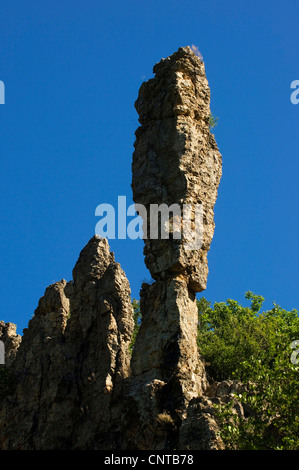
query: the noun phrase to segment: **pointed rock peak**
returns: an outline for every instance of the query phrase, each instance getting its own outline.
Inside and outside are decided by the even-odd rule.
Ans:
[[[45,315],[51,312],[59,311],[61,309],[68,310],[68,301],[64,291],[67,284],[66,280],[62,279],[62,280],[52,284],[46,288],[44,295],[39,301],[38,306],[35,311],[35,315]]]
[[[94,235],[80,253],[78,260],[73,270],[73,278],[74,282],[77,287],[83,287],[87,282],[96,280],[102,277],[107,268],[110,264],[115,262],[113,252],[110,252],[110,248],[107,239],[96,235]]]
[[[171,61],[176,62],[180,59],[188,59],[195,62],[196,63],[202,62],[202,57],[197,47],[193,46],[192,45],[192,49],[190,46],[184,46],[186,47],[181,47],[175,52],[166,58],[164,58],[154,66],[154,72],[157,67],[158,69],[160,64],[165,62],[166,61]]]

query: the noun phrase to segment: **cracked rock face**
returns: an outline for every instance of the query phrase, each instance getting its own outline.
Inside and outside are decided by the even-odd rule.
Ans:
[[[214,233],[214,207],[222,171],[222,159],[213,135],[210,131],[210,89],[206,78],[204,64],[193,52],[190,47],[180,49],[169,57],[160,61],[154,68],[155,77],[142,84],[135,106],[139,115],[140,126],[137,130],[132,167],[133,176],[132,181],[133,197],[135,204],[143,204],[147,209],[147,220],[144,220],[144,227],[147,226],[147,237],[145,241],[145,262],[154,279],[159,279],[167,274],[178,273],[184,275],[189,288],[194,292],[200,292],[206,288],[208,271],[207,256]],[[150,204],[168,204],[166,205],[179,204],[182,210],[184,204],[190,204],[192,212],[197,205],[202,205],[203,221],[202,245],[200,249],[191,250],[187,249],[185,240],[149,239],[150,215]]]
[[[117,445],[119,422],[119,409],[124,379],[129,375],[130,367],[129,345],[133,328],[133,317],[129,283],[119,264],[115,262],[106,239],[94,236],[82,251],[73,272],[73,281],[69,282],[63,280],[48,287],[26,329],[14,363],[14,371],[17,379],[15,391],[8,398],[0,410],[0,449],[98,449]]]
[[[197,329],[198,315],[195,294],[205,289],[208,276],[207,255],[214,233],[214,206],[221,176],[222,160],[214,138],[210,131],[210,93],[203,62],[187,47],[160,61],[154,68],[155,77],[142,84],[135,106],[138,112],[141,126],[137,130],[132,166],[132,190],[137,212],[142,204],[146,209],[146,213],[138,211],[143,218],[145,263],[155,281],[152,285],[143,284],[140,294],[142,322],[132,356],[132,376],[128,382],[129,388],[128,395],[139,412],[139,441],[136,445],[164,446],[168,448],[177,448],[181,424],[186,418],[189,403],[204,392],[208,385],[204,364],[199,355],[197,344]],[[191,248],[186,242],[187,235],[183,230],[183,236],[176,238],[175,231],[185,226],[182,217],[184,205],[190,205],[193,216],[191,230],[195,227],[195,208],[199,207],[202,212],[201,243],[197,243]],[[180,212],[170,214],[170,224],[172,235],[168,239],[162,236],[162,227],[158,237],[153,239],[151,231],[153,224],[151,209],[153,205],[179,206]],[[149,423],[150,405],[154,402],[151,425],[154,429],[159,416],[168,416],[168,421],[174,423],[164,437],[164,444],[149,439],[145,422]],[[140,404],[140,396],[144,396],[143,405]],[[209,428],[209,423],[204,419],[205,426]],[[154,390],[148,395],[146,390]],[[150,397],[146,406],[146,396]],[[145,417],[142,410],[146,410]]]
[[[3,344],[4,353],[4,361],[5,365],[9,367],[13,362],[15,358],[17,351],[21,341],[21,336],[16,333],[16,325],[12,323],[5,323],[4,321],[0,321],[0,340]]]

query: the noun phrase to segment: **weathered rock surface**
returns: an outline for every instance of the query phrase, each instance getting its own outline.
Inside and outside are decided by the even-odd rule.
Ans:
[[[225,447],[219,433],[219,428],[214,415],[213,403],[204,397],[198,397],[192,399],[189,404],[186,419],[182,423],[180,428],[178,448],[182,450],[224,450]]]
[[[0,449],[92,449],[117,447],[119,427],[119,401],[122,394],[123,382],[130,372],[130,358],[129,347],[133,326],[133,318],[129,283],[119,264],[115,262],[107,240],[94,236],[82,251],[73,272],[73,281],[69,282],[63,280],[48,287],[40,300],[34,316],[30,321],[22,339],[14,365],[17,382],[15,391],[6,401],[0,410]]]
[[[21,336],[16,333],[16,325],[12,323],[5,323],[4,321],[0,321],[0,341],[2,341],[4,346],[5,356],[5,363],[8,367],[12,364],[14,360],[19,346],[21,342]]]
[[[144,284],[140,293],[141,309],[143,319],[132,357],[132,377],[129,384],[139,383],[134,401],[138,404],[143,382],[146,390],[156,378],[161,382],[154,400],[153,419],[162,413],[169,415],[178,429],[187,415],[188,402],[203,393],[208,386],[203,362],[199,356],[197,344],[197,327],[198,315],[195,294],[205,289],[208,275],[207,255],[214,233],[213,211],[221,175],[221,157],[214,138],[210,131],[210,93],[203,62],[188,48],[181,48],[171,56],[162,60],[154,67],[155,77],[142,85],[135,105],[138,112],[141,126],[137,129],[132,168],[133,174],[132,182],[133,196],[137,211],[142,204],[147,210],[139,213],[143,217],[145,262],[156,282],[151,285]],[[186,233],[175,239],[174,230],[184,227],[182,218],[184,204],[190,204],[194,216],[196,206],[201,206],[203,215],[202,244],[196,243],[193,249],[187,244]],[[180,205],[180,212],[169,218],[173,231],[169,239],[163,238],[162,227],[156,240],[151,237],[153,222],[151,210],[154,204]],[[177,449],[178,431],[172,443]],[[133,401],[134,389],[131,385],[130,394]],[[148,439],[145,432],[142,441]],[[142,415],[139,422],[144,422]]]
[[[193,209],[197,205],[202,205],[203,215],[203,239],[201,249],[187,250],[185,240],[161,239],[153,240],[148,236],[145,240],[145,262],[154,279],[159,279],[169,273],[181,273],[185,278],[189,288],[194,292],[199,292],[205,289],[208,276],[207,255],[214,233],[214,207],[222,171],[222,159],[213,135],[210,131],[210,91],[205,72],[204,64],[188,46],[180,49],[169,57],[160,61],[154,68],[155,77],[142,84],[135,106],[139,114],[140,126],[136,132],[135,150],[133,154],[132,173],[133,202],[144,205],[147,209],[147,220],[143,222],[147,227],[147,235],[149,235],[150,217],[149,204],[179,204],[183,209],[183,204],[190,204]]]
[[[203,364],[199,359],[198,348],[196,342],[197,333],[198,311],[194,299],[184,280],[175,277],[162,281],[158,281],[150,285],[144,283],[141,293],[141,309],[143,317],[142,324],[137,338],[131,363],[133,375],[138,376],[142,375],[159,379],[168,382],[176,377],[176,382],[181,388],[181,398],[188,401],[195,395],[201,394],[207,385]]]

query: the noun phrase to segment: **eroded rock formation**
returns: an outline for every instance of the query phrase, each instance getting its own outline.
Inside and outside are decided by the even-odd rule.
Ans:
[[[15,358],[17,350],[20,344],[21,340],[21,336],[16,333],[16,325],[12,323],[5,323],[4,321],[0,321],[0,340],[4,344],[5,360],[6,366],[10,366],[13,362]]]
[[[141,203],[146,209],[146,217],[142,214],[144,227],[146,231],[144,254],[146,264],[155,280],[152,285],[143,284],[140,295],[143,320],[132,356],[132,381],[140,384],[134,400],[139,403],[140,387],[147,387],[155,380],[159,380],[159,390],[156,394],[155,415],[166,411],[178,427],[186,415],[187,406],[191,399],[203,393],[207,386],[204,365],[199,356],[197,344],[197,327],[198,315],[195,294],[205,289],[208,275],[207,257],[214,231],[213,211],[221,175],[221,157],[214,138],[210,131],[210,93],[203,62],[188,47],[179,49],[176,53],[154,66],[155,77],[141,85],[136,105],[141,125],[137,130],[132,168],[133,172],[132,189],[136,209]],[[190,250],[184,231],[181,238],[163,238],[161,230],[157,239],[151,239],[151,206],[163,204],[170,206],[177,204],[181,209],[180,214],[170,215],[170,223],[183,227],[183,205],[188,204],[193,208],[201,204],[203,216],[202,243]]]
[[[210,131],[210,92],[203,61],[187,46],[180,49],[169,57],[160,61],[154,68],[155,77],[142,84],[135,104],[141,125],[137,130],[132,168],[133,175],[132,184],[134,202],[145,206],[149,210],[150,204],[166,204],[170,206],[176,203],[180,205],[189,204],[193,207],[201,204],[203,209],[203,237],[201,249],[187,250],[185,240],[163,239],[154,240],[149,237],[145,239],[145,262],[154,279],[163,279],[166,275],[175,273],[183,275],[190,289],[194,292],[200,292],[206,288],[208,271],[207,262],[207,254],[214,234],[214,207],[221,175],[222,159],[213,135]],[[149,216],[146,223],[150,224]]]
[[[110,250],[107,240],[94,236],[82,251],[73,271],[73,281],[64,280],[48,286],[21,340],[5,333],[8,327],[0,322],[0,338],[9,337],[7,351],[10,355],[9,367],[14,373],[15,385],[0,407],[0,449],[193,449],[223,449],[217,430],[217,425],[210,411],[212,403],[207,395],[209,387],[203,360],[199,356],[197,344],[197,327],[198,315],[195,294],[205,289],[208,275],[207,255],[214,233],[213,211],[221,175],[221,157],[210,129],[210,92],[203,63],[188,46],[162,60],[154,67],[155,77],[142,85],[136,103],[141,126],[137,129],[132,168],[133,174],[132,186],[134,203],[143,205],[147,210],[143,228],[150,228],[150,207],[154,204],[201,206],[203,215],[202,243],[191,250],[186,243],[186,233],[179,239],[174,236],[175,226],[183,227],[181,218],[170,217],[170,239],[145,237],[145,262],[155,282],[151,285],[143,283],[140,295],[142,322],[131,358],[130,345],[134,325],[129,282]]]
[[[101,449],[118,447],[120,423],[119,418],[119,409],[120,397],[123,392],[123,383],[130,371],[130,357],[129,348],[133,327],[133,318],[129,283],[119,264],[115,262],[106,239],[94,236],[82,251],[73,272],[73,281],[69,282],[63,280],[48,287],[40,301],[33,317],[24,333],[13,367],[16,378],[15,392],[5,400],[0,412],[0,449]]]

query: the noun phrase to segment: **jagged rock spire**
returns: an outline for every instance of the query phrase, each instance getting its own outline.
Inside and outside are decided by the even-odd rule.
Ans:
[[[135,106],[138,112],[141,126],[137,129],[132,168],[133,176],[132,180],[133,198],[135,203],[144,205],[147,209],[147,219],[144,224],[150,225],[150,204],[180,204],[189,204],[193,207],[202,204],[203,218],[203,230],[202,245],[200,249],[186,250],[185,240],[150,239],[149,235],[145,241],[145,262],[153,278],[158,280],[173,272],[183,274],[189,287],[194,292],[199,292],[205,289],[208,275],[207,255],[214,233],[214,207],[221,175],[222,159],[213,135],[210,131],[210,91],[203,62],[188,46],[179,50],[154,66],[155,77],[142,84]]]
[[[120,425],[120,406],[123,389],[123,382],[130,372],[130,355],[129,348],[133,327],[133,315],[129,283],[119,264],[115,262],[106,239],[95,236],[87,244],[81,252],[73,271],[73,281],[62,280],[49,286],[40,300],[33,316],[24,332],[21,344],[18,348],[13,366],[16,382],[14,391],[0,407],[0,449],[107,449],[118,447],[116,438]]]
[[[203,393],[207,385],[204,365],[199,356],[197,341],[198,314],[195,293],[205,289],[208,275],[207,255],[214,232],[213,211],[221,175],[221,157],[214,138],[210,131],[210,92],[203,63],[188,46],[180,49],[169,57],[160,61],[154,68],[155,77],[142,84],[135,106],[138,112],[141,126],[137,129],[132,168],[133,174],[132,181],[133,199],[136,205],[143,205],[146,209],[146,216],[142,214],[146,234],[144,251],[146,264],[155,282],[151,285],[144,283],[140,294],[142,322],[133,353],[131,364],[133,377],[130,378],[130,383],[139,385],[130,389],[129,393],[138,410],[147,410],[148,415],[140,418],[141,424],[150,420],[148,409],[152,409],[152,421],[164,410],[179,427],[191,399]],[[185,203],[194,208],[198,206],[202,211],[202,243],[191,250],[186,248],[186,239],[170,237],[166,239],[160,236],[155,239],[151,238],[151,207],[156,204],[179,205],[181,209]],[[182,226],[182,211],[170,223]],[[177,444],[174,437],[171,444],[175,449]],[[152,394],[144,393],[152,388]],[[146,433],[145,427],[140,433]]]

